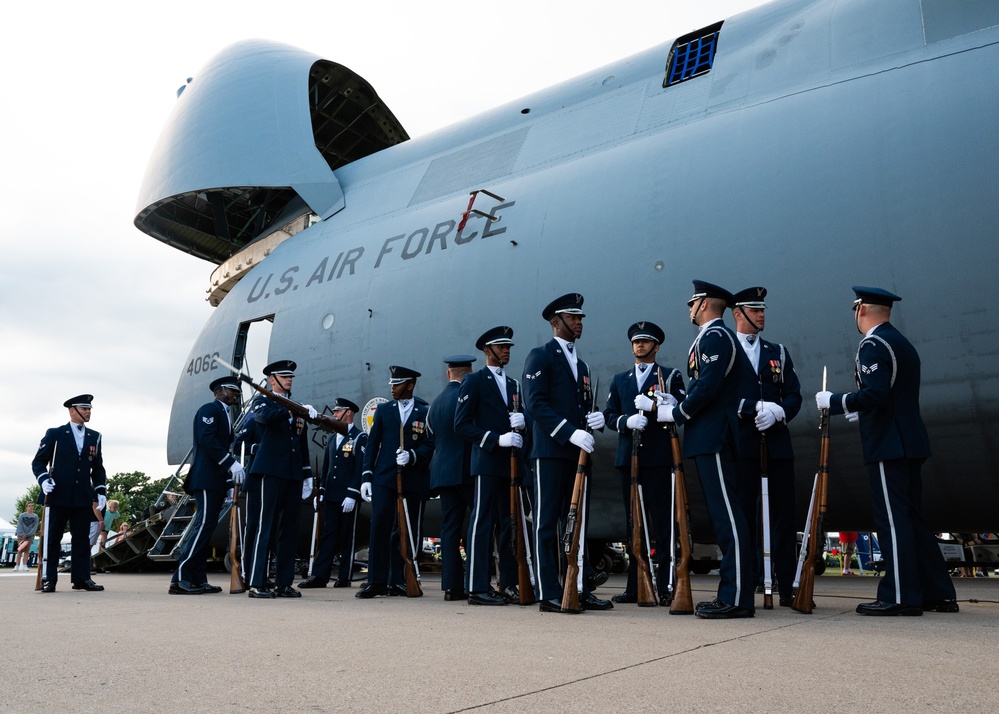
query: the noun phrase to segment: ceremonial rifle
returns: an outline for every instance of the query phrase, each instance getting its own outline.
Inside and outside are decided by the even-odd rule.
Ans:
[[[670,438],[673,464],[672,473],[675,509],[673,517],[676,524],[679,543],[680,557],[675,562],[675,586],[669,610],[671,615],[688,615],[694,612],[690,580],[691,540],[689,525],[689,507],[687,496],[681,445],[675,423],[669,421],[665,426]],[[659,392],[666,394],[661,372],[659,372]],[[676,544],[671,542],[671,557],[675,558]]]
[[[527,526],[520,487],[517,482],[519,467],[518,449],[510,448],[510,523],[511,547],[517,563],[518,577],[519,604],[523,606],[530,605],[535,602],[534,591],[534,580],[529,553],[529,541],[527,537]],[[511,395],[512,412],[517,413],[519,409],[519,390]]]
[[[406,597],[419,597],[423,594],[419,581],[419,577],[414,560],[416,553],[410,554],[411,530],[406,500],[403,495],[403,483],[402,478],[403,466],[397,464],[396,480],[397,484],[397,515],[399,535],[399,546],[403,561],[406,581]],[[400,423],[399,441],[400,449],[404,446],[404,423]]]
[[[229,552],[230,566],[230,594],[240,594],[245,592],[242,579],[240,560],[237,553],[237,548],[239,540],[239,519],[238,510],[239,484],[234,483],[232,504],[230,514]]]
[[[632,557],[636,559],[637,569],[637,605],[645,607],[657,606],[656,592],[650,568],[650,560],[645,560],[649,550],[644,546],[643,536],[646,530],[644,523],[645,518],[643,501],[638,480],[639,468],[639,449],[643,430],[637,429],[632,431],[631,476],[630,491],[631,533]]]
[[[575,480],[566,525],[566,530],[563,540],[567,563],[561,607],[562,612],[581,613],[579,600],[581,573],[581,563],[583,552],[580,543],[583,531],[583,518],[585,513],[586,477],[588,454],[584,449],[580,449]],[[590,408],[592,409],[592,395],[597,392],[595,388],[592,392],[587,386],[584,398],[590,401]],[[585,431],[592,433],[588,425]]]
[[[38,563],[36,578],[35,590],[40,591],[42,587],[46,562],[46,530],[49,519],[49,494],[44,494],[44,502],[42,514],[40,522],[40,535],[37,559]],[[48,478],[52,478],[57,450],[58,442],[55,442],[53,446],[53,453],[52,458],[49,464],[48,474]]]
[[[317,558],[320,545],[322,529],[322,500],[321,495],[322,491],[320,484],[326,474],[318,474],[318,459],[314,459],[314,463],[317,475],[314,479],[314,491],[312,495],[312,500],[314,508],[314,515],[308,573],[308,577],[311,578],[313,574],[314,565]]]
[[[819,538],[822,533],[822,524],[827,506],[829,447],[829,409],[820,409],[820,461],[815,486],[814,505],[808,525],[808,556],[802,569],[799,585],[793,600],[792,609],[803,614],[811,614],[814,606],[813,596],[816,566],[822,556],[822,549],[819,543]],[[826,391],[826,370],[824,366],[822,391]]]
[[[773,597],[771,565],[770,519],[769,506],[769,486],[767,456],[768,451],[765,432],[761,433],[760,452],[762,527],[763,553],[764,597],[764,610],[773,610]]]
[[[349,429],[348,425],[324,414],[319,414],[314,418],[309,416],[309,411],[301,404],[257,384],[250,378],[222,359],[215,357],[214,361],[233,372],[236,377],[264,396],[272,400],[289,411],[293,415],[306,421],[329,433],[347,434]]]

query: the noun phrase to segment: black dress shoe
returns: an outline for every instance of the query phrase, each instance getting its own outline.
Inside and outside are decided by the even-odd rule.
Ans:
[[[601,570],[594,573],[589,579],[588,583],[590,591],[594,590],[606,583],[609,578],[609,574],[605,571]]]
[[[521,598],[519,590],[516,585],[512,585],[505,588],[499,593],[509,604],[521,604]],[[525,603],[523,604],[533,604],[533,597],[530,597],[531,602]]]
[[[672,604],[672,599],[669,594],[665,594],[660,596],[659,601],[659,605],[663,607],[670,607]]]
[[[221,593],[223,589],[219,586],[215,586],[208,583],[202,583],[201,586],[205,594],[214,594]]]
[[[274,592],[277,598],[298,598],[302,597],[302,593],[291,586],[280,586]]]
[[[383,584],[366,584],[361,587],[355,595],[356,598],[365,599],[373,598],[377,596],[384,596],[388,594],[387,587]]]
[[[779,596],[779,606],[784,607],[791,607],[793,603],[793,597],[789,597]]]
[[[863,603],[857,606],[856,610],[857,614],[875,616],[920,616],[924,613],[922,606],[890,603],[877,600],[870,603]]]
[[[390,596],[406,597],[407,595],[406,587],[401,585],[391,585],[387,587],[387,595]]]
[[[463,601],[461,602],[467,601],[469,597],[468,593],[463,590],[444,590],[444,600],[450,602]]]
[[[248,590],[248,597],[253,598],[268,599],[272,599],[276,596],[273,591],[265,587],[250,587]]]
[[[71,588],[75,590],[96,591],[103,591],[104,587],[95,583],[92,579],[87,579],[89,580],[74,582]]]
[[[44,581],[41,588],[41,592],[46,593],[54,593],[56,590],[56,585],[55,581]]]
[[[476,605],[508,605],[507,600],[501,596],[490,592],[485,592],[483,593],[470,593],[467,600],[469,604]]]
[[[333,588],[349,588],[353,586],[350,580],[336,580],[333,584]]]
[[[297,587],[300,589],[317,588],[324,588],[327,586],[327,582],[314,577],[310,577],[299,583]]]
[[[580,605],[583,610],[599,610],[601,611],[613,609],[614,605],[610,600],[602,600],[591,594],[580,598]]]
[[[637,594],[625,591],[619,594],[612,596],[611,600],[615,603],[620,604],[633,604],[638,602]]]
[[[754,617],[754,610],[729,604],[717,599],[710,603],[702,604],[703,605],[695,610],[695,616],[704,619],[725,619],[748,618]]]
[[[954,613],[959,612],[959,606],[956,600],[938,600],[924,603],[922,607],[924,612]]]
[[[190,595],[197,595],[204,594],[205,590],[203,586],[194,584],[187,581],[182,580],[175,582],[171,582],[168,590],[169,594]]]
[[[561,605],[561,600],[557,599],[548,599],[546,600],[540,600],[539,607],[540,611],[545,612],[556,612],[554,613],[562,612]]]

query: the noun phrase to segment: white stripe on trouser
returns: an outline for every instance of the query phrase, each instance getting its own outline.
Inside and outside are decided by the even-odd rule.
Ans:
[[[540,515],[543,511],[542,506],[540,459],[536,459],[535,470],[535,477],[537,485],[537,503],[535,504],[534,525],[535,536],[534,540],[536,575],[537,586],[539,593],[539,598],[543,600],[548,598],[544,590],[544,583],[540,569],[540,535],[539,531],[541,518]]]
[[[177,569],[177,574],[178,580],[185,580],[183,573],[183,567],[190,559],[194,551],[205,525],[204,511],[206,499],[206,494],[202,492],[202,502],[199,503],[197,496],[194,496],[196,507],[200,512],[201,520],[197,533],[188,542],[190,546],[184,558],[179,563]]]
[[[482,476],[480,475],[475,478],[475,510],[472,516],[472,525],[470,542],[466,544],[466,554],[468,558],[468,588],[469,592],[473,592],[473,585],[475,576],[476,562],[475,556],[477,549],[477,528],[479,520],[479,510],[481,507],[481,492]]]
[[[258,552],[262,529],[264,506],[264,487],[267,482],[267,478],[262,476],[260,487],[260,504],[257,528],[255,535],[253,547],[253,554],[251,563],[250,584],[257,582],[256,578],[256,574],[258,562]],[[267,561],[267,553],[263,557],[265,565]],[[266,572],[264,579],[266,581]]]
[[[901,590],[899,570],[898,547],[898,542],[891,505],[889,497],[884,466],[884,462],[880,460],[879,465],[883,495],[888,518],[892,549],[893,567],[893,575],[894,579],[896,604],[901,604]]]
[[[40,556],[40,564],[43,580],[48,580],[47,568],[48,558],[47,556],[50,543],[51,531],[51,517],[49,512],[50,508],[47,504],[43,506],[43,514],[44,524],[43,541]]]
[[[740,607],[741,597],[741,568],[740,545],[738,534],[730,501],[726,488],[720,458],[720,454],[716,452],[715,456],[717,472],[722,493],[730,521],[734,544],[736,563],[736,582],[735,603],[729,603]]]

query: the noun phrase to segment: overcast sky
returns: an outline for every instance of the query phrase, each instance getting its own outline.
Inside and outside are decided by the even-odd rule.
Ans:
[[[166,462],[167,424],[174,390],[189,351],[211,311],[204,297],[213,265],[186,255],[143,234],[133,226],[136,198],[149,155],[182,83],[225,46],[242,39],[263,38],[292,44],[349,67],[370,82],[413,138],[630,55],[759,4],[763,0],[669,0],[614,3],[510,0],[500,3],[457,1],[354,3],[244,2],[232,3],[14,3],[5,8],[0,34],[4,106],[0,119],[0,233],[3,247],[0,334],[6,387],[0,445],[0,516],[11,519],[15,501],[32,482],[30,463],[45,429],[69,421],[61,402],[82,392],[95,394],[92,427],[103,433],[108,474],[139,470],[159,479],[174,470]]]

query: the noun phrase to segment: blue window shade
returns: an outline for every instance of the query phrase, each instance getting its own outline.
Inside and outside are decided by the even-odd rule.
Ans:
[[[705,28],[680,37],[676,40],[671,48],[667,61],[666,72],[663,88],[688,80],[706,73],[711,69],[716,51],[718,36],[723,22],[719,22]]]

